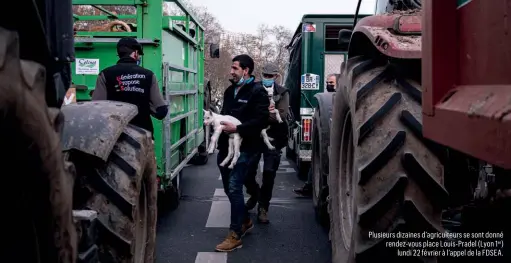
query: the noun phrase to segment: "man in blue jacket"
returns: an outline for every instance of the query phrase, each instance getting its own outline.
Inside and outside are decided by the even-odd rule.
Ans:
[[[216,251],[220,251],[224,252],[233,250],[242,246],[241,237],[253,228],[253,223],[249,216],[244,200],[243,189],[249,169],[253,164],[257,162],[261,148],[264,143],[260,134],[262,130],[267,127],[269,115],[269,102],[267,93],[260,83],[256,83],[253,75],[254,63],[252,58],[247,55],[240,55],[233,58],[231,67],[232,85],[228,87],[224,93],[223,102],[223,106],[221,112],[222,115],[230,115],[238,119],[242,123],[236,126],[231,123],[223,122],[225,132],[230,133],[235,132],[239,133],[243,140],[240,149],[240,156],[232,171],[226,167],[219,167],[224,188],[231,204],[231,221],[229,233],[224,241],[216,246]],[[228,149],[228,134],[222,133],[219,138],[218,143],[219,152],[217,158],[217,164],[221,163],[227,155]]]

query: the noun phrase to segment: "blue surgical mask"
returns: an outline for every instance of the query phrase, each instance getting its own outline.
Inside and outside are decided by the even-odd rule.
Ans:
[[[237,85],[242,85],[245,81],[243,75],[238,82]]]
[[[142,58],[140,57],[138,57],[137,61],[137,65],[139,65],[140,67],[141,63]]]
[[[274,83],[274,79],[269,79],[263,78],[262,80],[262,84],[267,87],[271,87]]]

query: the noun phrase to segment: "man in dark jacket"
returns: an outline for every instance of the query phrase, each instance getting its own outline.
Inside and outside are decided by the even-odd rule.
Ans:
[[[286,117],[289,113],[289,90],[275,83],[279,73],[277,65],[272,64],[266,64],[262,70],[262,85],[266,88],[273,88],[274,92],[273,98],[276,105],[271,105],[269,110],[277,109],[283,122],[279,123],[276,118],[276,114],[271,112],[269,120],[271,126],[267,132],[268,136],[273,139],[271,142],[275,149],[270,151],[264,144],[262,152],[264,163],[263,167],[262,182],[261,189],[256,181],[256,177],[258,165],[261,154],[258,154],[257,160],[251,168],[246,183],[247,193],[251,195],[246,205],[249,210],[254,208],[258,202],[258,221],[265,224],[270,222],[267,215],[270,201],[271,200],[275,177],[280,164],[281,156],[281,151],[286,145],[288,138],[288,129]]]
[[[224,100],[221,115],[230,115],[238,119],[242,123],[236,126],[231,123],[224,122],[220,123],[224,126],[224,131],[228,133],[237,132],[242,137],[242,141],[239,158],[232,171],[226,167],[219,167],[225,191],[231,203],[231,221],[229,233],[225,240],[216,246],[216,250],[225,252],[233,250],[242,246],[241,237],[248,231],[253,228],[253,224],[249,217],[244,201],[243,186],[246,180],[249,168],[258,162],[258,154],[264,144],[260,134],[262,130],[267,127],[269,115],[269,100],[265,89],[259,84],[254,81],[255,78],[251,74],[254,68],[254,63],[251,57],[247,55],[238,55],[232,61],[231,72],[233,84],[225,90],[223,100]],[[228,149],[228,134],[222,133],[219,138],[218,143],[219,152],[217,158],[217,164],[221,163],[227,155]]]
[[[133,104],[138,107],[138,115],[133,118],[130,123],[154,133],[151,117],[151,115],[160,120],[164,119],[168,112],[168,107],[164,101],[158,86],[158,82],[154,73],[139,66],[143,52],[142,46],[134,38],[126,37],[119,40],[117,44],[117,51],[119,59],[116,65],[107,68],[100,72],[98,76],[95,89],[91,100],[110,100],[124,102]]]

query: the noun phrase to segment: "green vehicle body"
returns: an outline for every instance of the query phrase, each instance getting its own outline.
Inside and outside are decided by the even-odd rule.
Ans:
[[[284,86],[291,90],[290,106],[294,123],[290,123],[289,130],[289,139],[286,154],[290,159],[294,159],[298,165],[300,177],[306,177],[311,161],[312,145],[313,115],[318,102],[313,96],[326,90],[326,77],[330,74],[340,74],[340,67],[347,55],[347,48],[341,47],[338,43],[338,32],[342,29],[351,29],[353,25],[354,15],[322,14],[305,14],[295,33],[291,42],[287,47],[290,53],[290,57],[284,78]],[[315,81],[305,81],[302,88],[302,77]]]
[[[154,134],[154,143],[160,186],[160,191],[172,186],[172,180],[179,179],[178,175],[191,158],[197,155],[198,148],[205,140],[205,130],[203,124],[204,90],[204,72],[205,48],[203,28],[188,10],[177,0],[167,2],[173,2],[184,12],[185,16],[163,16],[163,0],[150,1],[132,0],[73,0],[73,5],[92,5],[101,10],[104,14],[95,16],[82,16],[74,15],[75,21],[118,19],[136,19],[136,29],[131,32],[90,32],[80,31],[76,32],[75,39],[76,60],[72,65],[72,79],[76,89],[76,101],[90,101],[97,77],[97,72],[116,64],[118,59],[116,51],[116,43],[121,37],[128,36],[135,37],[143,45],[144,53],[142,57],[141,66],[154,72],[156,76],[161,91],[169,106],[169,114],[162,122],[153,118]],[[95,5],[127,5],[136,7],[136,15],[119,15],[113,14]],[[176,24],[179,20],[181,25]]]

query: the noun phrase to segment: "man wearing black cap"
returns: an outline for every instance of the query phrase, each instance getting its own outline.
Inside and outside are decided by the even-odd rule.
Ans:
[[[257,160],[250,169],[245,185],[247,189],[247,193],[251,196],[246,203],[247,209],[252,210],[258,202],[258,222],[265,224],[270,223],[267,215],[272,194],[276,173],[279,167],[281,158],[281,151],[286,145],[288,138],[288,129],[286,117],[289,113],[289,90],[279,85],[275,81],[279,74],[279,68],[274,64],[265,64],[262,69],[262,84],[266,89],[273,88],[273,99],[276,105],[270,105],[269,111],[278,110],[283,122],[281,123],[278,122],[275,113],[271,113],[269,119],[270,128],[267,131],[268,136],[273,139],[272,143],[275,149],[271,150],[264,146],[262,152],[264,162],[262,178],[262,184],[260,188],[256,180],[257,169],[261,153],[258,153]]]
[[[136,39],[129,37],[124,37],[117,42],[117,51],[119,59],[116,65],[107,68],[100,72],[98,76],[95,89],[91,100],[108,100],[119,101],[133,104],[138,107],[138,115],[133,118],[130,123],[137,126],[145,129],[153,133],[153,125],[150,117],[151,115],[159,120],[164,119],[168,112],[168,108],[160,92],[155,74],[151,71],[139,66],[143,52],[142,46],[138,43]]]

